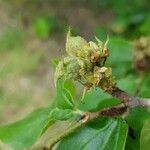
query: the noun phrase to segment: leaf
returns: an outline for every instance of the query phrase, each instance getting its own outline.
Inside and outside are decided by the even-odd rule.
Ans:
[[[139,95],[141,97],[146,97],[144,98],[148,97],[146,98],[150,97],[150,91],[149,93],[150,85],[150,76],[146,76],[144,80],[144,82],[141,88]]]
[[[107,61],[108,65],[111,66],[112,66],[113,72],[114,74],[117,78],[120,77],[124,76],[130,69],[131,71],[133,56],[133,46],[129,42],[122,38],[111,38],[109,42],[109,43],[108,47],[110,52],[110,56],[108,60]]]
[[[135,137],[134,138],[129,136],[129,134],[126,141],[126,143],[125,150],[140,150],[139,138]],[[130,131],[129,132],[130,134]]]
[[[110,58],[109,58],[111,63],[114,64],[119,65],[115,63],[120,62],[131,62],[133,58],[133,46],[129,42],[122,38],[111,38],[109,42],[109,48],[110,54]]]
[[[48,117],[50,112],[50,109],[48,108],[44,108],[46,109],[39,109],[35,111],[30,114],[25,118],[24,119],[12,124],[6,125],[0,127],[0,140],[7,144],[15,150],[21,150],[25,148],[27,148],[34,144],[39,137],[40,137],[41,133],[43,133],[43,129],[44,129],[46,124],[48,123],[50,118]]]
[[[74,98],[76,94],[76,91],[74,83],[72,81],[66,80],[64,84],[64,88],[68,90],[72,96]]]
[[[121,89],[127,92],[128,92],[128,93],[133,95],[135,92],[137,88],[138,84],[140,80],[138,77],[132,75],[128,75],[127,77],[120,79],[117,81],[117,86]]]
[[[147,119],[150,119],[150,114],[146,109],[142,108],[134,108],[130,110],[129,114],[126,119],[128,124],[131,129],[132,127],[132,134],[131,132],[132,136],[131,134],[132,137],[128,138],[127,141],[126,145],[127,149],[128,150],[128,149],[135,150],[139,150],[140,148],[140,138],[141,130],[144,124]],[[130,131],[129,134],[130,136]]]
[[[144,122],[148,119],[150,119],[150,113],[144,108],[134,108],[132,109],[131,109],[129,114],[126,119],[129,126],[133,128],[136,132],[137,133],[139,134],[143,126]]]
[[[73,115],[74,115],[72,110],[70,109],[62,109],[56,108],[54,109],[50,112],[50,113],[49,117],[52,118],[56,120],[67,120],[73,117]]]
[[[70,91],[64,87],[64,81],[61,79],[57,81],[56,94],[54,101],[54,106],[57,107],[61,109],[72,109],[74,106],[73,98]]]
[[[97,119],[89,123],[75,132],[69,135],[69,136],[62,140],[58,147],[58,150],[92,150],[90,149],[99,150],[123,150],[125,146],[125,144],[128,128],[127,124],[123,120],[119,119],[101,118],[102,119]]]
[[[86,92],[84,98],[83,97],[82,102],[80,99],[78,106],[80,110],[89,111],[95,111],[106,108],[106,107],[110,107],[118,104],[121,102],[117,99],[113,98],[109,95],[103,91],[99,88],[94,88]]]
[[[143,127],[141,132],[140,143],[140,150],[149,150],[150,148],[150,119],[149,119],[147,120],[146,120]]]

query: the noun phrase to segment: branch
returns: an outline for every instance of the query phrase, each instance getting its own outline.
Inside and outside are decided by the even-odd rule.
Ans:
[[[148,98],[142,98],[136,97],[131,100],[133,101],[129,101],[128,106],[132,108],[133,107],[145,107],[150,108],[150,99]]]
[[[98,115],[111,117],[120,116],[126,113],[128,109],[127,106],[123,105],[125,104],[120,104],[120,105],[104,110],[102,110],[102,111],[98,113],[100,114]]]
[[[106,92],[113,96],[114,97],[115,97],[121,100],[122,103],[126,106],[130,108],[135,107],[146,107],[150,108],[150,99],[148,98],[142,98],[130,96],[128,93],[122,90],[115,86],[111,88],[108,88],[106,91]]]
[[[130,101],[132,100],[130,99],[134,99],[130,96],[128,96],[130,95],[126,92],[122,90],[115,86],[112,87],[107,89],[106,92],[113,96],[114,97],[115,97],[121,100],[121,102],[125,104],[129,102]]]

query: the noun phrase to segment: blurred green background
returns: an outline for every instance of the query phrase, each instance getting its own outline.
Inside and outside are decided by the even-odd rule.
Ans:
[[[142,36],[150,35],[150,7],[149,0],[60,0],[0,0],[0,124],[11,122],[18,119],[27,114],[37,107],[46,106],[50,104],[55,90],[53,78],[54,68],[51,62],[53,58],[60,58],[64,53],[65,37],[68,27],[71,26],[74,34],[79,34],[88,39],[93,39],[95,35],[105,41],[107,33],[111,37],[116,37],[132,41]]]

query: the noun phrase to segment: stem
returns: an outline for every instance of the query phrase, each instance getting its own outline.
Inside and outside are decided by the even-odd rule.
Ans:
[[[133,97],[129,96],[129,94],[115,86],[112,87],[107,89],[106,92],[108,93],[114,97],[115,97],[121,100],[121,102],[125,104],[129,102],[132,98]]]
[[[127,112],[128,109],[127,106],[120,104],[122,105],[118,105],[118,106],[107,109],[100,112],[100,115],[104,116],[108,116],[111,117],[123,115],[126,111]]]
[[[150,99],[148,98],[142,98],[144,99],[137,97],[135,98],[133,98],[132,101],[131,100],[128,104],[128,106],[132,108],[135,107],[145,107],[150,108]]]
[[[128,107],[138,107],[136,106],[145,107],[150,107],[150,99],[148,98],[142,98],[130,96],[128,93],[122,90],[117,87],[113,86],[111,90],[110,89],[106,90],[106,92],[113,96],[114,97],[115,97],[121,100],[121,102],[127,106]]]

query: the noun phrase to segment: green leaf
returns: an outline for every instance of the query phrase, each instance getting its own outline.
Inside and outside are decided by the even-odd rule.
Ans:
[[[133,137],[128,138],[127,141],[126,145],[127,149],[128,150],[128,149],[135,150],[139,150],[140,148],[140,138],[141,130],[144,124],[147,119],[150,119],[150,114],[146,109],[142,108],[134,108],[130,110],[129,114],[126,119],[128,124],[130,127],[131,129],[132,127],[132,133],[131,133]],[[130,136],[130,131],[129,134]]]
[[[130,75],[126,77],[118,80],[117,82],[117,86],[121,89],[127,92],[128,92],[128,93],[133,95],[135,92],[137,88],[138,84],[140,80],[141,79],[137,77],[132,75]]]
[[[109,42],[109,43],[108,47],[110,52],[110,56],[108,60],[107,61],[108,65],[112,66],[113,70],[113,73],[117,78],[120,77],[124,76],[131,68],[132,67],[133,53],[133,46],[129,42],[124,39],[120,38],[111,38]]]
[[[145,75],[145,79],[143,85],[142,84],[141,90],[139,94],[140,97],[146,97],[144,98],[148,97],[146,98],[150,97],[150,91],[149,93],[150,85],[150,76],[147,75],[146,77]]]
[[[135,108],[131,109],[129,114],[126,119],[129,126],[133,128],[136,132],[138,134],[140,134],[140,132],[143,126],[144,122],[148,119],[150,119],[150,113],[144,108]]]
[[[111,38],[109,42],[109,48],[110,54],[110,58],[109,58],[111,63],[114,64],[119,65],[115,63],[122,62],[131,62],[133,58],[133,46],[129,42],[122,38]]]
[[[68,90],[73,98],[75,98],[76,92],[75,86],[73,82],[68,80],[66,80],[64,84],[64,88]]]
[[[150,119],[149,119],[147,120],[146,120],[143,127],[141,132],[140,143],[140,150],[149,150],[150,148]]]
[[[138,138],[136,137],[132,138],[134,137],[131,137],[128,135],[126,142],[125,150],[140,150],[139,137]],[[130,134],[130,131],[129,132]]]
[[[95,111],[109,107],[119,104],[121,102],[117,99],[113,98],[108,94],[103,91],[99,88],[94,88],[86,92],[84,97],[81,101],[80,99],[78,106],[80,110],[89,111]]]
[[[44,108],[46,109],[39,109],[35,111],[30,114],[25,118],[24,119],[12,124],[6,125],[0,127],[0,140],[12,147],[15,150],[21,150],[25,148],[27,148],[34,144],[36,141],[41,135],[42,132],[43,134],[43,129],[44,129],[46,124],[48,123],[50,118],[49,117],[50,109],[48,108]]]
[[[69,135],[69,136],[62,140],[58,147],[58,150],[92,150],[90,149],[99,150],[123,150],[125,146],[125,144],[128,128],[127,124],[123,120],[119,119],[101,118],[102,119],[97,119],[89,123],[83,127],[79,129],[75,132]]]
[[[62,109],[73,109],[74,105],[73,98],[70,91],[64,87],[64,81],[61,79],[57,81],[56,94],[54,101],[54,106],[59,108]]]
[[[52,118],[56,120],[67,120],[73,117],[73,115],[74,115],[72,110],[70,109],[62,109],[56,108],[54,109],[50,112],[50,113],[49,117]]]

